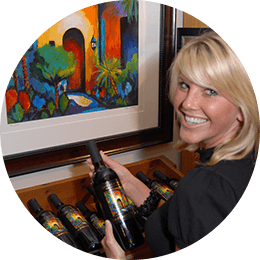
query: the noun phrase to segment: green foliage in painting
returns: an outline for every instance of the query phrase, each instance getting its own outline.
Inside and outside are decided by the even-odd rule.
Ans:
[[[128,80],[131,75],[133,75],[137,74],[138,70],[138,56],[137,54],[133,54],[131,61],[132,62],[127,62],[126,67],[122,72],[120,79],[121,82],[125,81],[123,80]]]
[[[62,97],[60,99],[60,109],[63,114],[66,110],[68,106],[69,102],[69,100],[65,94],[63,93]]]
[[[23,117],[25,112],[21,105],[18,103],[15,105],[15,110],[13,114],[14,119],[17,121],[22,121]]]
[[[124,5],[124,10],[127,14],[128,23],[129,22],[130,22],[135,19],[137,22],[138,18],[138,0],[123,0],[122,3],[123,7]]]
[[[52,115],[53,115],[55,110],[55,106],[53,101],[52,101],[50,102],[49,102],[47,106],[51,116]]]
[[[41,114],[42,118],[43,119],[44,119],[48,118],[48,114],[46,112],[42,112],[42,116]]]
[[[34,55],[35,56],[34,60],[30,65],[30,71],[32,76],[41,82],[46,83],[53,86],[58,83],[64,79],[69,77],[74,71],[76,66],[76,62],[74,59],[74,53],[65,51],[62,46],[50,46],[49,44],[45,44],[45,45],[38,49],[37,50]]]
[[[120,98],[116,100],[116,105],[121,106],[127,106],[127,102],[121,98]]]
[[[55,88],[56,104],[56,108],[59,108],[58,91],[58,84],[64,79],[68,78],[74,71],[76,67],[76,61],[74,60],[74,56],[73,52],[68,52],[61,46],[50,46],[49,44],[45,44],[45,45],[38,49],[34,54],[35,57],[33,62],[30,64],[30,68],[31,76],[43,83],[47,83]]]
[[[118,76],[122,74],[120,60],[113,57],[114,58],[109,58],[105,57],[104,61],[100,63],[99,64],[97,74],[98,72],[98,75],[96,79],[98,86],[101,86],[106,88],[108,93],[119,95],[116,89],[116,86],[119,82]],[[111,83],[113,88],[112,90],[109,83]]]

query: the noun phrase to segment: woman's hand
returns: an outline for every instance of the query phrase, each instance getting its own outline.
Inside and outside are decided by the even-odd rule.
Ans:
[[[125,260],[126,258],[124,250],[123,250],[117,242],[115,238],[114,239],[112,224],[111,225],[110,221],[106,220],[105,223],[105,230],[106,234],[104,238],[102,239],[101,243],[108,258]]]
[[[127,190],[127,186],[129,182],[133,176],[130,172],[129,170],[119,163],[105,155],[101,150],[100,153],[100,154],[105,164],[110,168],[116,172],[120,180],[120,181],[123,186],[125,190]],[[93,177],[94,169],[94,164],[93,166],[92,161],[89,157],[89,159],[87,159],[87,163],[90,165],[90,169],[91,171],[89,174],[91,178]]]
[[[116,172],[125,191],[127,196],[131,198],[131,199],[138,208],[150,194],[150,189],[138,179],[134,176],[132,174],[129,170],[119,163],[105,155],[101,150],[100,154],[105,164],[110,168]],[[91,178],[93,177],[94,169],[94,164],[93,166],[92,161],[89,157],[89,159],[87,159],[87,163],[89,164],[91,172],[89,174]]]

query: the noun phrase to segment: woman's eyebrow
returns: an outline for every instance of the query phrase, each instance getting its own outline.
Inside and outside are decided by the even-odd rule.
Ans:
[[[180,76],[179,75],[178,80],[186,81],[184,80],[186,79],[184,79]]]

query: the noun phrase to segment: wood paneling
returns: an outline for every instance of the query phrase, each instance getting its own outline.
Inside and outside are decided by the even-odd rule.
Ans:
[[[196,18],[186,13],[183,13],[183,27],[188,28],[209,28],[208,26]]]

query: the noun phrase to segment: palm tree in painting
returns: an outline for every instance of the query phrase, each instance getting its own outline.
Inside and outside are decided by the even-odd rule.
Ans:
[[[104,86],[107,90],[109,87],[109,82],[112,84],[113,88],[115,94],[118,95],[117,87],[116,86],[119,82],[118,76],[122,74],[120,60],[115,58],[108,59],[110,58],[105,57],[104,61],[100,63],[99,62],[98,68],[98,72],[97,70],[98,75],[96,79],[98,86]]]
[[[123,0],[122,3],[123,6],[124,4],[124,10],[127,14],[128,23],[129,21],[130,23],[132,19],[135,19],[137,22],[138,16],[138,0]]]

